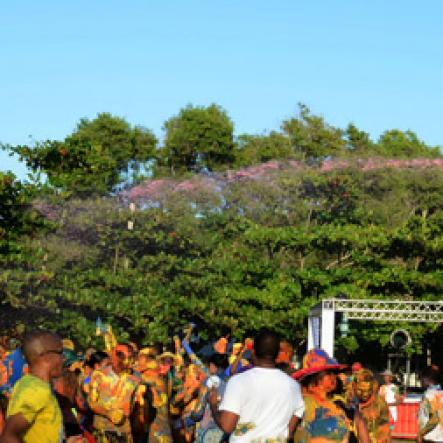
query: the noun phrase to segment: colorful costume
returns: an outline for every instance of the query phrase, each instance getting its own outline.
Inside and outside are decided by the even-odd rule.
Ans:
[[[425,392],[419,408],[418,418],[420,435],[427,441],[432,441],[436,442],[443,441],[443,391],[439,385],[432,385]]]
[[[317,386],[309,384],[309,377],[321,372],[337,372],[345,367],[333,359],[324,351],[320,349],[313,349],[306,354],[303,360],[303,368],[293,374],[294,379],[308,383],[303,392],[305,407],[305,412],[301,424],[297,429],[294,438],[294,443],[348,443],[350,432],[352,428],[352,423],[346,415],[344,410],[338,406],[327,396],[330,393]]]
[[[305,409],[305,414],[302,421],[295,434],[294,443],[347,443],[351,426],[350,422],[342,409],[335,405],[335,403],[328,399],[321,399],[314,394],[307,391],[304,393]]]
[[[389,423],[389,412],[388,407],[385,401],[378,393],[378,385],[372,372],[363,368],[354,375],[353,389],[359,402],[359,410],[363,417],[365,418],[370,438],[372,443],[391,443],[391,435]]]
[[[211,442],[218,443],[222,441],[228,441],[228,437],[217,425],[214,420],[208,401],[209,390],[206,386],[202,386],[199,395],[198,400],[193,410],[189,416],[189,419],[196,423],[195,443],[207,443]],[[219,397],[222,398],[227,385],[221,378],[217,390]]]
[[[90,390],[88,398],[88,402],[92,410],[104,411],[104,413],[94,413],[93,425],[94,429],[94,435],[98,443],[132,443],[131,428],[129,418],[130,413],[132,409],[136,385],[125,377],[121,377],[111,371],[105,374],[104,372],[95,370],[91,375]]]
[[[154,360],[151,360],[149,364],[149,368],[139,368],[141,372],[142,383],[150,389],[152,394],[152,406],[155,410],[155,418],[150,424],[148,442],[151,443],[168,443],[172,442],[172,437],[169,419],[169,409],[168,386],[166,380],[159,373],[158,363]]]
[[[280,344],[280,350],[276,360],[276,364],[281,363],[291,364],[294,353],[294,350],[292,346],[289,342],[285,341],[281,341]]]
[[[2,373],[2,382],[0,386],[0,391],[5,391],[10,392],[17,381],[26,373],[27,369],[27,364],[24,357],[22,352],[20,349],[16,349],[5,358],[2,363],[2,367],[0,372]]]

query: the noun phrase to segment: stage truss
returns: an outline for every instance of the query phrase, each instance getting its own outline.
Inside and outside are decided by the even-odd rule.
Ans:
[[[373,300],[363,299],[339,299],[327,299],[322,301],[311,309],[308,324],[308,348],[321,347],[327,351],[330,355],[333,355],[334,349],[335,317],[336,312],[344,313],[349,320],[373,321],[414,322],[443,323],[443,301],[432,302],[428,301]]]
[[[356,299],[352,300],[331,299],[322,301],[323,309],[332,309],[336,312],[342,312],[347,314],[348,319],[359,320],[411,322],[434,322],[438,323],[443,322],[443,302],[426,302],[402,301],[360,300]]]

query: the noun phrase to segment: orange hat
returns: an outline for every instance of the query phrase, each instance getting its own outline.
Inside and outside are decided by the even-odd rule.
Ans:
[[[304,356],[303,361],[303,368],[293,373],[292,377],[297,380],[301,380],[307,376],[318,373],[324,371],[339,371],[344,369],[348,366],[340,364],[334,359],[329,356],[324,350],[320,349],[313,349]]]

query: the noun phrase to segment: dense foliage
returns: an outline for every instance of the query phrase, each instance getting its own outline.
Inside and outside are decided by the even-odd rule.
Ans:
[[[77,150],[75,165],[63,170],[58,156],[43,165],[43,145],[13,148],[37,171],[45,172],[49,182],[38,198],[9,174],[0,176],[1,193],[0,238],[3,253],[0,291],[3,327],[12,327],[18,322],[56,327],[85,345],[92,340],[96,316],[112,322],[120,337],[133,337],[145,342],[164,338],[191,320],[197,324],[202,335],[214,337],[228,330],[239,338],[267,324],[302,347],[306,336],[306,317],[310,308],[322,298],[343,295],[353,298],[395,298],[407,300],[440,300],[443,287],[443,172],[441,159],[406,162],[357,162],[356,157],[439,158],[439,149],[425,145],[412,132],[386,131],[376,143],[352,124],[342,131],[329,125],[301,106],[300,115],[283,123],[282,131],[263,135],[242,135],[233,145],[231,120],[217,107],[207,109],[188,107],[165,124],[167,131],[165,146],[156,151],[154,138],[148,130],[141,130],[139,140],[130,125],[125,126],[133,138],[126,139],[105,130],[99,122],[122,121],[103,113],[94,121],[82,121],[72,135],[65,138],[77,146],[97,146],[111,159],[107,166],[90,159],[90,150],[83,161]],[[373,353],[386,348],[394,325],[352,322],[349,336],[339,338],[339,346],[354,354],[363,343],[372,343]],[[143,185],[149,192],[110,194],[119,176],[131,161],[146,161],[150,155],[160,178],[149,180]],[[434,325],[405,325],[414,337],[413,351],[422,352],[423,344],[441,335]],[[276,158],[283,162],[268,164],[265,174],[260,167],[214,174],[209,172],[231,164],[245,166]],[[85,191],[110,172],[108,184],[85,197]],[[164,163],[173,154],[175,177],[165,177]],[[87,168],[95,164],[103,172],[112,162],[117,166],[95,176]],[[205,117],[216,126],[203,131]],[[190,176],[198,163],[205,173]],[[219,146],[207,140],[221,136]],[[222,145],[221,158],[213,153]],[[335,167],[331,167],[331,158],[338,159]],[[188,129],[193,136],[184,142]],[[131,199],[136,202],[135,211],[130,206]]]
[[[103,112],[95,120],[81,119],[74,132],[61,141],[48,140],[43,142],[39,142],[34,146],[18,146],[8,147],[10,151],[17,154],[27,165],[33,171],[39,174],[44,173],[50,185],[67,197],[74,194],[78,196],[103,195],[113,190],[124,179],[131,179],[154,158],[157,141],[152,132],[140,126],[133,127],[123,119]]]
[[[180,111],[178,115],[171,118],[164,123],[165,137],[164,145],[159,153],[158,170],[162,167],[167,167],[167,173],[174,175],[186,171],[212,170],[231,165],[234,159],[234,145],[233,124],[226,112],[215,104],[208,107],[195,107],[190,105]]]

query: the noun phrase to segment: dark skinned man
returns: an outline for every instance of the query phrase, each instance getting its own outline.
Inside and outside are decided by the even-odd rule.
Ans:
[[[304,405],[299,384],[283,372],[276,368],[275,361],[280,351],[280,341],[277,334],[267,329],[262,329],[254,340],[254,351],[253,355],[254,367],[240,374],[236,375],[229,380],[222,403],[218,406],[217,391],[213,390],[210,395],[209,400],[214,419],[219,427],[225,432],[231,434],[230,441],[235,443],[257,441],[285,441],[292,436],[299,420],[303,416]]]
[[[62,414],[51,388],[51,381],[62,374],[63,362],[63,347],[61,339],[56,335],[48,331],[35,331],[26,336],[23,343],[23,352],[29,367],[29,373],[21,378],[14,387],[8,407],[6,424],[0,439],[0,443],[59,443],[63,441],[63,429]],[[75,443],[84,441],[81,436],[75,436],[68,439],[68,443]]]

